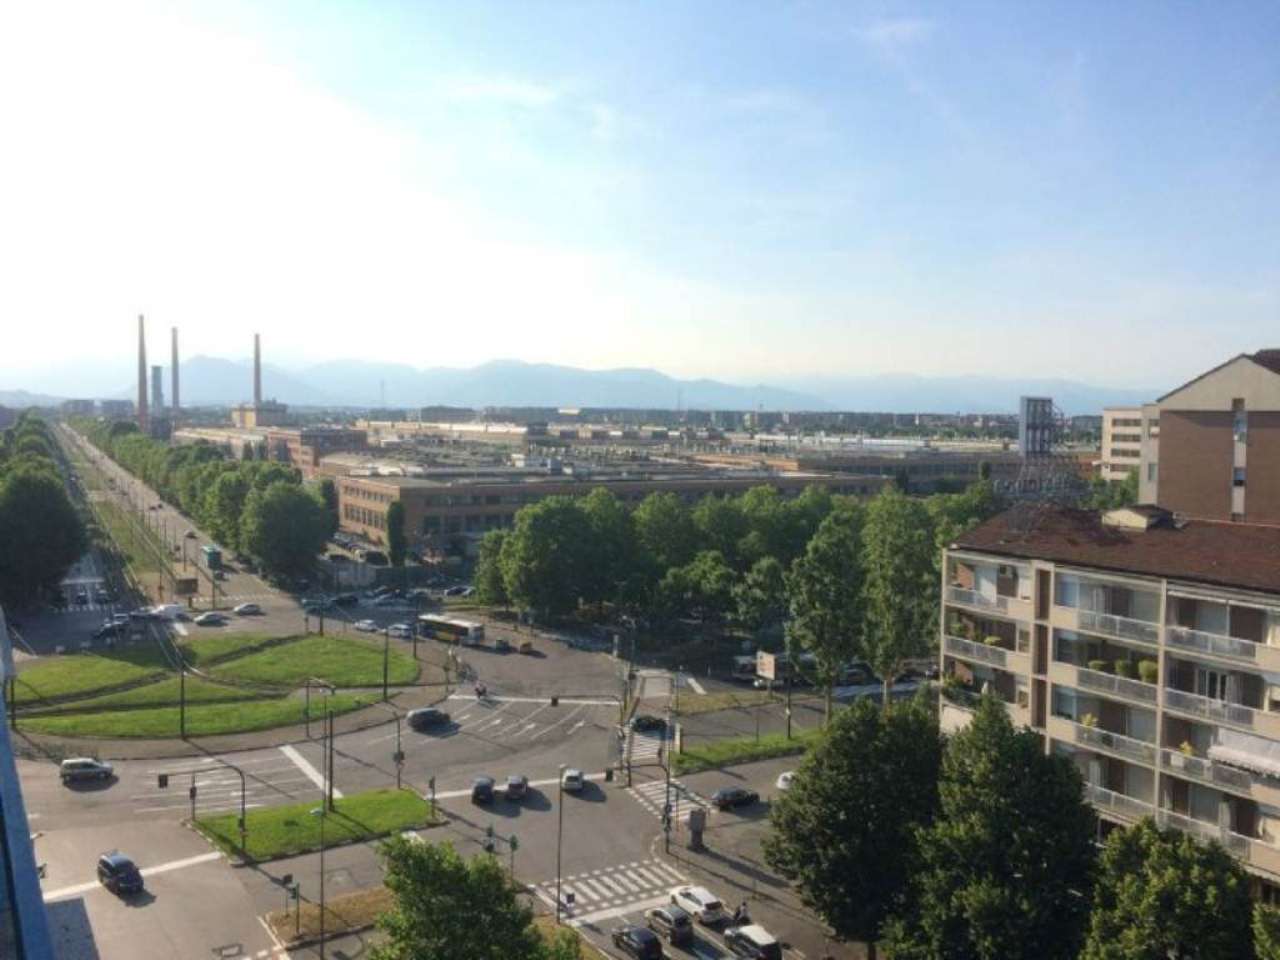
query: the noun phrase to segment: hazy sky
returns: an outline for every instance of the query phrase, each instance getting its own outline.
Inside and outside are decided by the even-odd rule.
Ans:
[[[337,356],[459,366],[501,356],[588,366],[654,366],[676,375],[757,381],[882,372],[1026,374],[1141,386],[1173,384],[1236,352],[1280,343],[1280,4],[1104,2],[961,4],[723,2],[406,2],[8,3],[0,17],[0,385],[39,387],[41,369],[89,364],[128,384],[136,313],[148,314],[152,350],[166,355],[169,325],[181,327],[185,353],[243,357],[260,329],[272,361],[285,367]]]

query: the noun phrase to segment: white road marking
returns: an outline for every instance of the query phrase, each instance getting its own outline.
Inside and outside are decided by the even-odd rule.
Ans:
[[[690,676],[685,678],[687,684],[695,693],[700,695],[705,694],[705,690],[697,680]]]
[[[592,699],[575,699],[559,698],[558,703],[562,705],[587,706],[617,706],[617,700]],[[504,703],[544,703],[549,705],[549,696],[537,697],[510,697],[488,696],[486,700]],[[450,695],[449,700],[474,701],[474,697],[457,693]]]
[[[279,748],[281,752],[293,762],[303,774],[322,790],[326,789],[326,783],[323,775],[291,745],[284,745]],[[343,798],[343,793],[334,786],[332,793],[335,798]]]
[[[176,870],[182,869],[221,858],[222,854],[217,852],[206,853],[141,869],[140,872],[144,878]],[[45,892],[43,896],[45,902],[49,902],[91,891],[101,886],[97,880]]]
[[[569,918],[567,922],[570,926],[579,927],[586,925],[594,925],[603,920],[613,919],[632,913],[642,912],[649,909],[667,904],[670,897],[664,895],[616,907],[599,910],[576,917]],[[554,907],[554,898],[550,905]]]
[[[454,799],[464,797],[471,797],[471,788],[437,792],[436,800]],[[558,777],[532,780],[527,784],[531,787],[539,787],[559,784]],[[593,782],[599,782],[605,779],[604,774],[587,774],[583,779]],[[421,794],[425,799],[429,799],[429,794]]]
[[[184,637],[188,636],[188,632],[185,626],[180,623],[175,621],[172,625],[172,629],[181,636]]]
[[[572,726],[568,732],[571,734],[575,732],[586,724],[586,720],[580,720]]]
[[[535,739],[547,733],[576,716],[584,709],[580,705],[564,717],[552,724],[550,724],[538,732],[533,734],[530,739]]]

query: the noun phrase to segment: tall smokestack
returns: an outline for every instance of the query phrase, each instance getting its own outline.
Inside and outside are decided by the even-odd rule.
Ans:
[[[139,427],[145,434],[149,427],[147,369],[145,340],[145,324],[143,315],[138,316],[138,370],[137,393],[137,415]]]
[[[151,370],[151,408],[156,411],[158,418],[163,419],[164,414],[163,379],[163,369],[161,365],[152,365]]]
[[[255,411],[261,407],[262,400],[261,381],[260,342],[259,334],[255,333],[254,338],[253,402]]]
[[[171,330],[171,406],[174,420],[176,421],[180,406],[179,383],[179,366],[178,329],[174,326]]]

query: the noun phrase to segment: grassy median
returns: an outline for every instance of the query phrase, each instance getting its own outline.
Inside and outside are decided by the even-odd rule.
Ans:
[[[344,687],[375,686],[382,684],[383,654],[381,646],[347,638],[313,635],[288,643],[277,645],[220,662],[210,668],[211,675],[253,682],[297,686],[312,676]],[[389,682],[398,685],[410,684],[418,678],[419,666],[412,656],[392,646],[388,659]]]
[[[38,705],[41,700],[80,695],[164,675],[168,666],[157,644],[150,639],[120,646],[111,653],[76,653],[46,658],[20,671],[15,683],[15,700],[18,706]]]
[[[412,790],[382,789],[351,795],[335,801],[336,810],[325,813],[324,822],[324,847],[329,847],[370,840],[402,831],[435,825],[442,821],[432,821],[429,803]],[[315,801],[250,811],[247,816],[247,857],[261,862],[320,849],[321,817],[310,813],[321,804]],[[197,818],[195,826],[218,847],[232,853],[239,853],[238,812]]]
[[[753,736],[723,739],[700,743],[694,747],[685,747],[684,751],[674,757],[673,771],[677,773],[689,773],[789,755],[802,754],[815,742],[822,732],[819,727],[796,732],[790,740],[783,733],[762,735],[758,740]]]
[[[214,683],[192,676],[186,677],[185,688],[178,677],[172,676],[165,679],[130,688],[122,691],[60,704],[55,710],[60,714],[147,708],[177,705],[184,693],[187,705],[264,699],[261,691]]]

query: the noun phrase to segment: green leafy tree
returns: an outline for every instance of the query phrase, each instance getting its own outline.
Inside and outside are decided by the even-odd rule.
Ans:
[[[918,858],[916,844],[920,829],[933,822],[943,744],[929,706],[919,699],[887,713],[865,698],[839,714],[802,763],[788,791],[774,798],[769,811],[772,829],[763,842],[766,861],[795,885],[803,902],[823,919],[840,939],[866,942],[872,960],[884,921],[903,890]]]
[[[481,855],[465,860],[447,843],[414,843],[398,836],[379,847],[385,871],[384,882],[394,896],[394,907],[377,922],[387,939],[372,950],[372,960],[495,960],[499,958],[526,958],[544,960],[549,952],[533,924],[533,911],[518,900],[519,889],[494,857]]]
[[[708,495],[702,498],[692,512],[692,519],[699,535],[699,541],[702,548],[719,551],[728,565],[736,567],[739,562],[739,544],[749,531],[748,521],[741,508],[740,502],[734,498]]]
[[[638,545],[631,511],[612,492],[602,488],[596,488],[577,503],[589,530],[588,539],[576,548],[586,555],[585,566],[586,579],[583,585],[583,597],[590,602],[616,601],[623,595],[627,581],[637,573],[639,564]]]
[[[319,499],[295,484],[284,481],[278,481],[263,489],[253,489],[246,499],[240,529],[240,547],[259,559],[268,572],[298,576],[310,570],[318,553],[323,550],[327,537],[327,524],[324,508]]]
[[[1113,831],[1108,838],[1099,863],[1088,936],[1080,960],[1253,960],[1251,901],[1248,876],[1235,859],[1217,843],[1202,844],[1180,831],[1162,831],[1148,818],[1132,828]]]
[[[952,738],[945,751],[939,783],[939,811],[933,822],[918,835],[919,859],[902,902],[887,926],[887,938],[894,960],[1076,960],[1088,925],[1095,819],[1084,799],[1082,779],[1069,757],[1045,753],[1041,736],[1030,730],[1015,731],[1003,705],[989,694],[981,700],[970,726]]]
[[[658,577],[671,568],[683,566],[692,560],[697,551],[698,534],[689,511],[674,493],[650,493],[636,508],[633,515],[638,540],[650,559]]]
[[[509,602],[503,575],[502,553],[508,538],[507,532],[503,530],[490,530],[484,534],[479,543],[477,561],[473,581],[477,598],[480,603],[490,606],[507,606]]]
[[[1258,960],[1280,960],[1280,908],[1262,903],[1255,903],[1253,913],[1252,929],[1255,953]]]
[[[85,527],[51,461],[24,456],[8,464],[0,480],[0,598],[6,605],[25,608],[56,587],[87,547]]]
[[[398,500],[393,500],[388,506],[386,517],[387,533],[388,558],[392,566],[399,567],[403,566],[406,558],[407,546],[405,530],[405,513],[403,503]]]
[[[750,630],[758,632],[781,622],[786,615],[787,607],[785,571],[781,563],[774,557],[765,557],[755,562],[734,590],[735,611],[739,621]]]
[[[503,577],[507,594],[520,609],[535,612],[541,616],[562,615],[576,609],[589,575],[586,549],[590,528],[585,516],[573,499],[566,497],[550,497],[519,511],[502,552]]]
[[[319,496],[329,516],[329,534],[330,538],[336,533],[340,525],[340,513],[338,492],[334,480],[329,477],[323,477],[318,484]]]
[[[241,528],[246,502],[250,492],[250,484],[243,471],[233,470],[219,473],[206,493],[202,517],[209,533],[218,542],[235,550],[241,549]]]
[[[864,581],[865,625],[862,639],[864,658],[883,679],[885,703],[889,702],[892,682],[907,659],[928,655],[937,624],[935,598],[939,588],[935,573],[934,541],[929,516],[922,503],[889,486],[868,504],[862,531]]]
[[[703,621],[719,621],[732,609],[736,576],[718,551],[702,551],[689,564],[669,570],[659,587],[671,608],[691,615]]]

